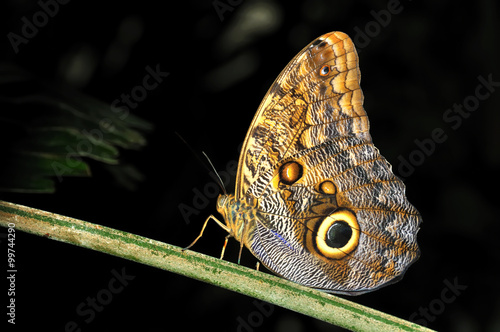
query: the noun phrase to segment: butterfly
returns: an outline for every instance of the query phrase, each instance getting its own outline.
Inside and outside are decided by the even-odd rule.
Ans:
[[[207,218],[199,238],[209,220],[213,219],[233,237],[243,245],[273,273],[300,284],[333,293],[356,295],[371,291],[400,280],[409,266],[418,259],[420,253],[416,239],[421,221],[420,213],[406,200],[404,183],[392,173],[392,167],[373,144],[369,131],[369,121],[363,106],[363,94],[360,87],[360,73],[356,49],[351,39],[343,32],[332,32],[323,35],[313,41],[295,56],[272,84],[259,107],[244,141],[239,161],[234,195],[222,194],[217,198],[217,210],[223,216],[225,224],[213,216]]]

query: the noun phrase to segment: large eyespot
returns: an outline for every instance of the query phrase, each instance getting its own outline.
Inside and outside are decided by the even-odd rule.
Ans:
[[[303,169],[302,165],[295,161],[289,161],[281,166],[279,170],[279,181],[284,184],[287,185],[291,185],[297,181],[302,177],[303,173]]]
[[[320,69],[319,73],[321,77],[322,76],[327,76],[329,74],[331,70],[329,65],[323,65]]]
[[[328,258],[335,259],[341,259],[353,251],[358,246],[360,231],[356,216],[351,210],[343,209],[334,212],[321,221],[317,230],[316,237],[316,246],[320,254]]]

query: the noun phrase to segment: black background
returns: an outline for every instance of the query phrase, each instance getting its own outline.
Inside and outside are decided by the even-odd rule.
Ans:
[[[123,152],[121,159],[136,166],[146,177],[134,192],[120,188],[97,163],[92,163],[94,177],[81,179],[67,178],[57,184],[56,195],[3,195],[3,199],[143,235],[182,247],[194,240],[207,216],[215,212],[215,197],[187,219],[179,211],[180,204],[193,207],[194,188],[202,192],[214,184],[207,172],[174,132],[178,132],[196,152],[205,151],[219,170],[225,170],[228,162],[238,160],[238,150],[256,109],[269,86],[292,57],[317,36],[339,29],[354,38],[358,47],[366,111],[370,117],[373,142],[392,165],[396,174],[404,175],[409,200],[421,211],[424,221],[418,236],[422,255],[399,283],[351,300],[406,319],[412,317],[434,329],[459,331],[500,330],[500,307],[497,269],[499,264],[497,171],[500,161],[498,126],[499,86],[454,128],[443,117],[447,110],[475,98],[480,76],[499,82],[499,12],[495,0],[481,0],[462,6],[453,1],[356,1],[234,1],[220,18],[211,1],[141,2],[72,1],[59,7],[59,12],[15,53],[6,36],[10,32],[21,33],[24,15],[30,20],[41,7],[37,2],[11,1],[2,10],[2,60],[10,60],[45,79],[62,82],[109,103],[142,82],[146,66],[159,67],[170,75],[133,110],[135,114],[155,124],[155,131],[148,135],[149,145],[140,152]],[[141,331],[210,330],[234,331],[258,310],[253,299],[184,277],[92,251],[18,232],[16,240],[18,270],[16,327],[64,331],[67,323],[74,320],[84,331],[117,331],[140,327]],[[273,313],[251,330],[255,331],[332,331],[340,329],[276,306]],[[87,323],[75,308],[107,287],[115,271],[123,270],[135,278]],[[193,250],[218,257],[226,233],[212,223]],[[116,45],[118,26],[127,21],[133,30],[124,33],[124,41],[136,40],[106,61],[111,45]],[[437,127],[445,133],[446,141],[436,144],[431,154],[419,153],[415,140],[428,142]],[[80,80],[69,80],[67,61],[81,55],[84,75],[77,75]],[[452,300],[442,301],[442,293],[449,297],[447,282],[467,286]],[[233,239],[228,246],[225,259],[236,262],[239,246]],[[414,171],[400,172],[401,158],[407,159],[414,157]],[[253,267],[256,261],[247,251],[241,264]],[[0,238],[2,251],[7,252],[5,238]],[[392,5],[398,13],[385,15]],[[428,319],[419,313],[428,310]],[[369,33],[364,40],[359,31]]]

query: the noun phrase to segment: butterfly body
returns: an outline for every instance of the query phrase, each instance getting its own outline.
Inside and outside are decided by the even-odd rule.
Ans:
[[[320,37],[307,46],[289,63],[268,91],[253,120],[243,145],[238,168],[235,195],[220,195],[216,207],[224,218],[229,233],[244,245],[270,270],[297,283],[335,293],[360,294],[400,280],[407,268],[420,256],[416,236],[421,220],[420,213],[406,200],[404,183],[392,173],[392,167],[381,155],[372,142],[367,115],[363,108],[363,95],[359,85],[360,75],[356,51],[350,38],[342,32],[333,32]]]

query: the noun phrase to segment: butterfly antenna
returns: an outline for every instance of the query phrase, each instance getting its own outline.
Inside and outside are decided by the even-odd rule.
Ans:
[[[203,150],[202,153],[208,161],[213,170],[217,177],[219,181],[219,184],[225,195],[227,196],[227,192],[225,188],[225,186],[222,180],[214,166],[211,161],[207,155]]]
[[[210,165],[210,167],[207,166],[205,162],[201,159],[199,155],[183,137],[177,132],[175,132],[175,133],[190,150],[200,162],[209,172],[213,170],[217,177],[219,181],[219,185],[224,193],[226,195],[227,195],[227,191],[226,190],[223,182],[217,171],[209,158],[206,154],[206,153],[202,151],[203,154],[208,161]]]
[[[211,170],[206,164],[202,158],[200,157],[198,152],[194,150],[190,144],[177,132],[174,132],[182,142],[186,145],[196,158],[203,166],[207,171],[211,171]]]

